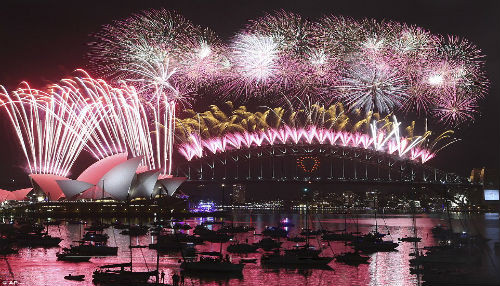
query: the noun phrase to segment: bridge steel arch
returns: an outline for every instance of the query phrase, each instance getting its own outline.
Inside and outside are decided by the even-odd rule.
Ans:
[[[349,147],[326,144],[299,144],[283,145],[253,146],[247,149],[236,149],[214,154],[208,153],[200,159],[196,157],[189,161],[184,158],[179,158],[177,162],[176,175],[188,177],[188,181],[199,182],[232,182],[287,181],[329,183],[397,184],[414,185],[440,185],[471,186],[468,180],[455,174],[442,171],[413,160],[403,159],[398,156],[363,148]]]

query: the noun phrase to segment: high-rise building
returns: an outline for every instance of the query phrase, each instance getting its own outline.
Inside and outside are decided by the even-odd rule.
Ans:
[[[376,208],[377,206],[377,202],[379,198],[377,191],[369,191],[365,193],[365,202],[368,203],[366,204],[372,208]]]
[[[476,168],[472,169],[470,178],[470,182],[473,183],[477,183],[484,184],[485,167],[481,168]]]
[[[231,201],[234,204],[244,204],[245,202],[245,196],[246,186],[243,184],[235,184],[232,186]]]

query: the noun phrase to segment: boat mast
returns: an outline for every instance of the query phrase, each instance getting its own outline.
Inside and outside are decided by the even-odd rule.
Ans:
[[[306,200],[305,217],[306,221],[305,224],[306,228],[306,232],[310,231],[308,226],[308,222],[309,218],[308,217],[308,213],[309,201],[307,196],[306,195]],[[306,245],[309,246],[309,234],[307,234],[306,237]],[[305,192],[309,191],[307,190],[309,189],[305,188]]]
[[[416,218],[416,204],[414,199],[412,207],[412,219],[413,233],[414,237],[417,237],[417,233]]]
[[[445,196],[446,204],[447,214],[449,226],[450,233],[453,233],[452,223],[450,211],[450,199],[448,197],[448,191]]]
[[[130,259],[130,269],[131,273],[133,271],[132,258],[133,257],[132,238],[130,231],[131,231],[131,227],[130,208],[130,197],[131,196],[127,195],[127,215],[128,219],[129,239]]]
[[[376,197],[374,194],[374,201],[373,199],[374,203],[375,217],[375,232],[377,235],[378,231],[378,227],[377,214],[377,210]]]
[[[222,252],[223,246],[222,239],[220,239],[220,247],[219,252],[222,258]],[[231,218],[234,219],[234,218],[235,217]]]
[[[157,246],[156,250],[157,254],[156,261],[156,283],[159,284],[159,252],[158,247],[159,249],[158,242],[158,236],[157,238]]]
[[[347,237],[347,208],[345,213],[344,220],[344,232]]]
[[[359,236],[359,214],[357,214],[356,217],[356,232]]]

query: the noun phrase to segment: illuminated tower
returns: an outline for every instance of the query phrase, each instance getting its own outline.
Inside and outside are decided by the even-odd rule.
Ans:
[[[243,184],[235,184],[232,186],[231,201],[234,204],[244,204],[245,202],[245,196],[246,186]]]

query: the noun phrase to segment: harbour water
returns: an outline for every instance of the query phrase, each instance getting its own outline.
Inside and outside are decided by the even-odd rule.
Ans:
[[[368,264],[352,266],[333,261],[329,265],[331,269],[291,269],[262,267],[258,258],[256,264],[246,264],[241,276],[222,276],[204,275],[186,276],[184,285],[228,285],[241,286],[260,285],[264,286],[289,285],[418,285],[422,283],[421,278],[410,273],[409,261],[415,244],[401,241],[395,252],[381,252],[372,254]],[[81,238],[84,225],[63,223],[59,225],[49,225],[49,234],[63,238],[60,247],[48,248],[21,248],[18,254],[8,255],[0,259],[0,281],[6,285],[13,284],[30,286],[55,285],[92,285],[92,272],[100,265],[126,262],[130,262],[129,236],[120,234],[121,230],[110,227],[103,232],[109,235],[108,245],[119,247],[118,256],[93,258],[89,262],[77,263],[56,261],[56,253]],[[453,215],[451,220],[455,232],[467,231],[480,234],[489,239],[483,247],[484,251],[481,264],[472,266],[477,268],[477,272],[494,277],[500,272],[500,253],[495,253],[493,244],[500,241],[500,222],[498,213],[469,215],[465,220],[462,215]],[[224,222],[235,225],[250,225],[256,228],[255,233],[259,235],[266,226],[276,226],[278,222],[286,218],[296,225],[289,228],[289,236],[295,236],[306,225],[305,216],[297,213],[236,213],[230,218],[226,218]],[[387,234],[386,239],[397,241],[400,237],[413,236],[412,219],[411,215],[378,215],[377,223],[379,232]],[[431,232],[432,227],[439,225],[447,225],[449,221],[448,216],[421,214],[416,217],[417,235],[423,239],[418,248],[437,244]],[[313,229],[324,229],[337,230],[344,229],[345,220],[343,215],[323,214],[312,214],[309,218],[309,227]],[[134,248],[132,253],[134,270],[156,269],[156,251],[146,248]],[[171,277],[175,273],[180,273],[179,263],[181,256],[179,252],[163,253],[159,259],[159,269],[165,273],[165,282],[172,283]],[[364,233],[374,230],[375,220],[372,215],[347,216],[347,231],[358,231]],[[321,256],[329,256],[348,251],[352,248],[343,242],[328,242],[312,239],[310,243],[323,249]],[[260,240],[262,236],[249,232],[235,235],[235,241],[252,243]],[[147,245],[155,241],[149,233],[147,235],[132,238],[132,245]],[[221,243],[206,243],[197,247],[197,251],[220,251]],[[69,274],[76,275],[85,274],[85,280],[81,282],[64,280],[64,276]],[[260,253],[238,255],[230,254],[232,261],[237,262],[242,257],[251,257],[260,258]],[[193,227],[205,221],[218,218],[195,218],[185,220]],[[293,247],[296,243],[283,240],[283,247]],[[225,249],[231,242],[222,244],[222,254],[226,255]],[[215,230],[221,225],[211,225]],[[187,230],[187,234],[192,234],[193,230]],[[149,223],[136,220],[135,223]]]

